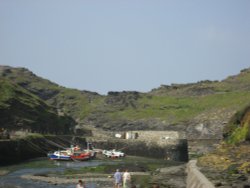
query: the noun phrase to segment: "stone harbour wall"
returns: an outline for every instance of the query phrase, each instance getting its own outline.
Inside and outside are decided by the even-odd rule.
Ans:
[[[121,139],[131,140],[137,140],[142,141],[150,145],[152,143],[163,146],[171,144],[176,145],[174,144],[178,144],[180,138],[181,139],[185,139],[185,137],[184,133],[179,132],[175,131],[143,131],[137,130],[139,131],[129,131],[125,132],[113,133],[112,136],[115,137],[114,135],[123,135]]]
[[[138,139],[143,140],[150,140],[148,139],[152,140],[165,139],[179,139],[181,136],[179,132],[175,131],[132,131],[132,133],[138,133]]]
[[[187,182],[186,180],[187,186],[185,187],[190,188],[215,188],[215,186],[200,172],[196,165],[197,161],[195,160],[190,160],[187,165]]]
[[[170,144],[167,142],[159,144],[156,142],[133,139],[109,139],[100,141],[100,140],[91,139],[87,139],[87,141],[92,142],[93,146],[96,148],[107,150],[114,149],[120,150],[124,152],[128,155],[140,156],[147,157],[159,158],[168,160],[183,161],[185,162],[188,161],[187,140],[183,139],[181,139],[175,140],[175,141],[174,145],[173,143]]]

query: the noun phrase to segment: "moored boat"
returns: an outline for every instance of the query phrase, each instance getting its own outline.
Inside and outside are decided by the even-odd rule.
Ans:
[[[71,160],[70,154],[71,155],[70,151],[66,150],[62,150],[64,151],[57,151],[49,153],[48,154],[49,159],[54,160],[67,160],[65,161]]]
[[[76,151],[78,152],[73,152],[72,156],[71,154],[70,156],[72,160],[77,160],[82,161],[91,159],[91,153],[90,152],[80,151]]]
[[[118,151],[114,149],[112,150],[103,150],[102,154],[103,152],[103,156],[104,155],[109,158],[116,158],[125,157],[125,153],[121,152],[122,151]]]
[[[61,150],[48,153],[47,156],[52,160],[77,160],[82,161],[95,158],[96,154],[96,150],[95,152],[92,148],[90,150],[89,144],[88,142],[88,146],[87,149],[83,150],[77,145],[71,145],[71,147],[69,148],[64,148],[64,150]]]

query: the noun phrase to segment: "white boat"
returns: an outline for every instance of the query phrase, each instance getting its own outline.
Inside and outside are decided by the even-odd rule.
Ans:
[[[107,157],[112,158],[116,158],[125,157],[125,153],[120,151],[118,151],[114,149],[112,150],[103,150],[102,154],[103,152],[103,156],[104,155]]]

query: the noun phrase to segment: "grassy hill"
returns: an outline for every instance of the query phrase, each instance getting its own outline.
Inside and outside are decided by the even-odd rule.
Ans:
[[[97,93],[88,91],[81,91],[74,89],[70,89],[60,86],[45,79],[38,77],[28,70],[24,68],[16,68],[0,66],[0,77],[11,81],[35,95],[48,104],[55,107],[60,114],[68,115],[74,118],[80,125],[105,129],[110,130],[152,129],[167,129],[177,127],[185,127],[203,123],[207,126],[223,126],[236,112],[245,108],[250,104],[250,69],[242,70],[239,75],[229,77],[222,81],[201,81],[197,83],[187,84],[173,84],[170,86],[163,85],[147,93],[142,93],[134,91],[114,92],[109,92],[107,96],[102,96]]]
[[[64,134],[71,133],[73,129],[74,124],[74,120],[72,118],[64,116],[58,116],[55,108],[49,106],[43,101],[38,97],[32,94],[23,88],[9,81],[4,79],[0,79],[0,122],[1,128],[12,130],[20,130],[32,132],[46,133],[59,134]]]
[[[125,126],[126,128],[131,129],[142,128],[141,123],[147,129],[168,129],[170,125],[183,125],[199,123],[207,123],[217,120],[222,126],[229,121],[232,115],[250,104],[250,72],[248,68],[236,76],[232,76],[220,82],[218,81],[203,81],[191,84],[174,84],[170,86],[162,86],[148,93],[128,92],[110,92],[99,109],[99,114],[105,115],[105,119],[109,119],[110,127],[105,123],[105,128],[113,129],[115,125],[121,129]],[[158,126],[152,126],[152,119],[156,120],[153,123]]]
[[[208,112],[216,109],[225,108],[229,108],[240,109],[246,105],[248,100],[250,103],[250,93],[247,91],[223,93],[217,93],[212,95],[200,96],[182,96],[184,97],[166,96],[142,95],[134,104],[134,106],[130,106],[120,110],[116,111],[107,112],[108,115],[114,118],[128,118],[132,120],[148,118],[156,118],[169,121],[171,123],[178,123],[178,122],[190,120],[202,112]]]
[[[14,68],[6,66],[0,66],[0,77],[4,78],[13,82],[21,87],[25,88],[27,90],[40,98],[49,104],[55,107],[59,110],[61,114],[66,114],[71,116],[76,119],[82,119],[91,112],[102,99],[102,96],[94,92],[85,91],[81,91],[74,89],[69,89],[58,85],[46,79],[37,76],[27,69],[23,68]]]

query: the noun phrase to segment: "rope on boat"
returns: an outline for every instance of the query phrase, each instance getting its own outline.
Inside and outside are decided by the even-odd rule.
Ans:
[[[117,149],[121,151],[129,147],[127,146],[124,147],[119,149]]]
[[[52,141],[45,138],[45,141],[52,145],[62,149],[66,149],[66,148]]]
[[[52,146],[54,146],[61,149],[65,149],[68,147],[59,144],[53,141],[46,138],[43,138],[45,142],[39,142],[42,144],[42,148],[35,144],[31,141],[26,139],[25,142],[27,142],[28,145],[35,151],[40,152],[38,153],[43,153],[47,154],[48,149],[47,151],[48,147],[49,146],[45,144],[47,143]],[[70,143],[70,141],[59,137],[57,138],[60,139],[62,141]],[[47,149],[45,149],[43,148],[47,148]],[[77,161],[76,159],[75,161]]]
[[[65,139],[63,138],[58,136],[57,138],[62,141],[64,142],[68,142],[68,144],[72,144],[70,143],[72,142],[67,139]]]
[[[31,146],[29,147],[33,147],[31,148],[36,151],[41,153],[45,153],[46,155],[47,152],[39,147],[37,145],[26,139],[25,141]]]

